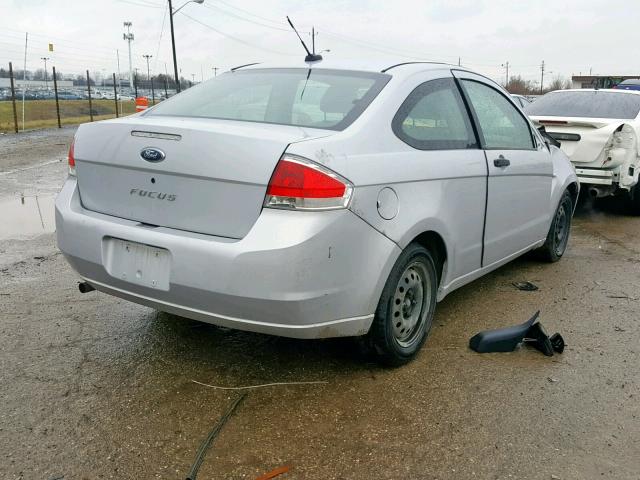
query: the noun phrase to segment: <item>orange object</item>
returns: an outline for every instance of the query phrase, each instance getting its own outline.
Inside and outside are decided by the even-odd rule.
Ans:
[[[269,480],[275,477],[285,473],[289,471],[290,470],[290,466],[284,466],[277,468],[257,478],[256,480]]]
[[[139,97],[135,99],[136,108],[136,112],[140,112],[146,110],[148,107],[149,102],[147,97]]]

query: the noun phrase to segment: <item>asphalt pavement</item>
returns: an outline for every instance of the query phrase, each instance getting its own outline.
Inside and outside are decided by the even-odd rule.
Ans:
[[[640,218],[628,216],[612,202],[582,207],[576,216],[568,252],[558,264],[544,264],[526,256],[455,292],[439,304],[429,340],[415,362],[398,369],[383,369],[362,355],[353,339],[303,341],[232,331],[162,313],[99,293],[79,294],[78,278],[55,247],[52,201],[66,175],[66,153],[74,129],[0,136],[0,432],[0,479],[185,479],[199,448],[229,406],[241,394],[248,393],[205,454],[197,479],[254,479],[281,466],[291,467],[281,479],[640,479],[640,330]],[[546,330],[563,334],[568,346],[563,354],[547,357],[527,346],[510,353],[478,355],[468,348],[469,338],[479,331],[523,322],[539,309]],[[236,390],[213,388],[200,383],[229,388],[279,382],[323,382]],[[534,292],[518,291],[512,283],[530,280],[540,288]]]

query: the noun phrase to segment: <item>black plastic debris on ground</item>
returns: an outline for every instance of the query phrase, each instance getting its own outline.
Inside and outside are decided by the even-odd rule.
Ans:
[[[527,281],[525,282],[513,282],[513,286],[522,291],[535,291],[539,289],[538,286],[531,282]]]
[[[469,346],[473,350],[479,353],[506,352],[514,351],[520,343],[532,346],[543,353],[547,356],[553,356],[554,352],[561,353],[564,351],[565,343],[563,338],[558,332],[549,337],[542,326],[538,321],[540,311],[537,311],[530,319],[521,324],[500,329],[483,331],[473,336],[470,340]]]

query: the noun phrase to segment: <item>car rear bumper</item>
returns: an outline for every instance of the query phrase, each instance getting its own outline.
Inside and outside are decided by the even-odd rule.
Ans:
[[[613,185],[616,178],[617,170],[610,170],[591,168],[576,168],[576,173],[581,184],[609,185]]]
[[[76,179],[70,176],[56,200],[56,223],[59,248],[80,276],[100,291],[168,312],[226,327],[296,338],[315,338],[362,335],[368,331],[385,281],[400,251],[396,245],[348,210],[324,212],[297,212],[265,209],[249,233],[241,241],[158,227],[89,211],[82,207]],[[107,246],[109,239],[119,239],[168,250],[170,259],[168,287],[163,290],[133,283],[109,273]]]

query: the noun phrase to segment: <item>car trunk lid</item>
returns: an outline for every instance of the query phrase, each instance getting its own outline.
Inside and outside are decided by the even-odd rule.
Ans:
[[[606,163],[607,157],[606,151],[609,146],[613,134],[626,121],[617,119],[589,119],[577,117],[568,117],[530,116],[535,125],[543,125],[549,135],[561,143],[561,148],[573,163],[582,167],[588,167],[601,168]]]
[[[277,163],[289,144],[336,133],[325,130],[235,121],[156,116],[149,118],[138,116],[118,120],[82,125],[76,135],[75,158],[81,202],[88,210],[154,225],[231,238],[243,238],[260,215],[268,182]]]

